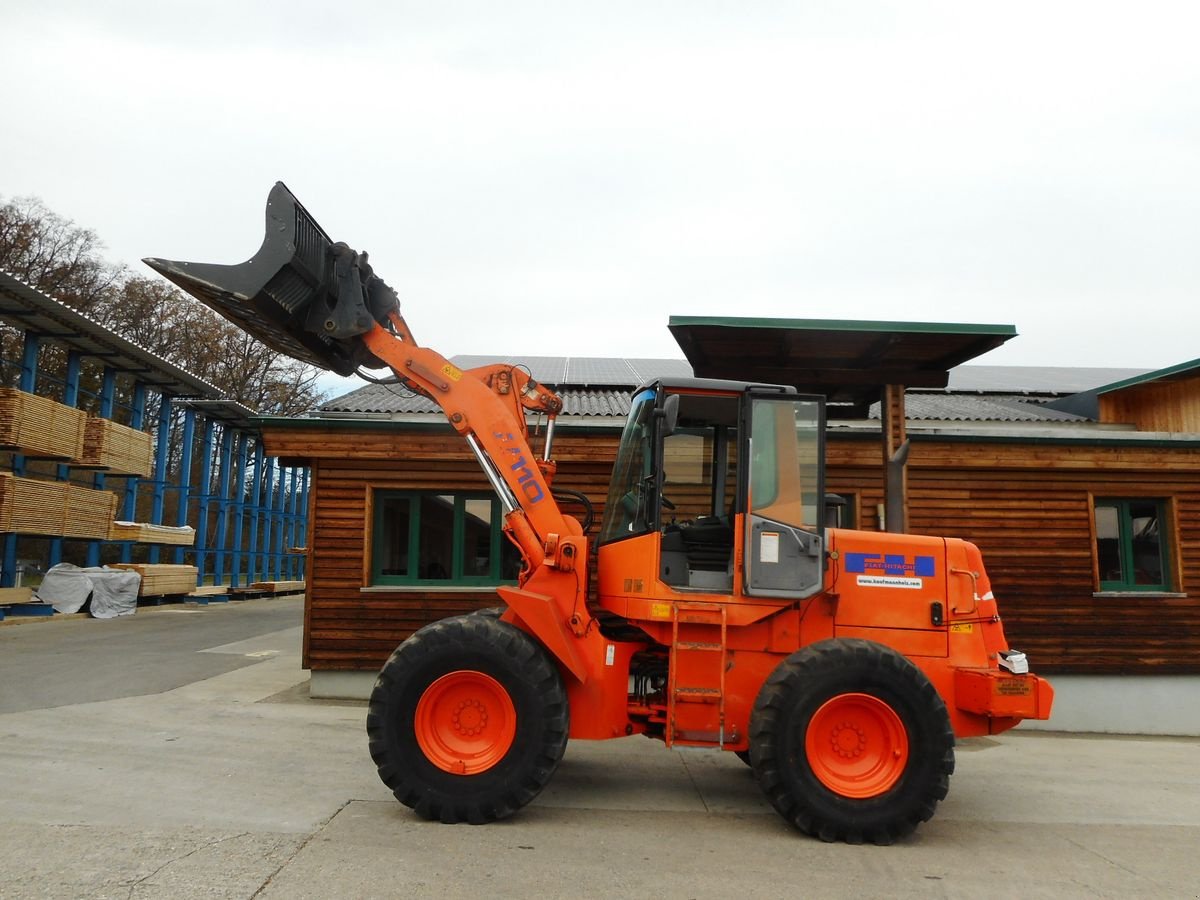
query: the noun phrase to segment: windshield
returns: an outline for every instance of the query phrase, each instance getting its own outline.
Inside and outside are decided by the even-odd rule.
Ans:
[[[653,413],[656,403],[656,392],[648,388],[634,396],[628,419],[621,438],[607,500],[599,539],[601,543],[648,532],[653,525],[653,511],[651,497],[654,491],[654,472],[652,454],[653,430]]]

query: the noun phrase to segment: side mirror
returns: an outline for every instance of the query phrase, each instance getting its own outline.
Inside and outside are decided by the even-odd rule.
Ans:
[[[662,420],[661,431],[664,438],[674,433],[677,425],[679,411],[680,395],[673,394],[667,396],[661,408],[655,410],[655,416]]]

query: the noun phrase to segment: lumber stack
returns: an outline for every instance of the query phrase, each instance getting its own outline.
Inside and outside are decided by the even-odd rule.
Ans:
[[[11,388],[0,388],[0,448],[16,451],[33,457],[74,461],[82,455],[86,413],[49,399]]]
[[[7,472],[0,472],[0,532],[57,536],[61,536],[65,533],[67,501],[67,483],[44,481],[15,476]]]
[[[289,580],[285,581],[263,581],[251,583],[248,587],[252,590],[261,590],[276,593],[286,593],[299,592],[305,590],[306,582],[303,580]]]
[[[105,468],[110,474],[143,477],[150,475],[152,470],[152,438],[148,433],[121,425],[107,419],[92,417],[86,420],[84,431],[80,464],[89,467]]]
[[[117,507],[117,497],[110,492],[81,487],[65,482],[30,479],[0,471],[0,532],[6,532],[88,539],[106,539]]]
[[[229,592],[229,587],[224,585],[204,585],[197,587],[188,594],[188,596],[195,597],[205,597],[227,595]]]
[[[195,530],[189,526],[169,526],[122,521],[112,521],[109,526],[107,538],[112,541],[131,541],[179,546],[193,546],[195,538]]]
[[[11,588],[0,588],[0,605],[15,605],[26,604],[34,602],[32,596],[32,588],[26,587],[13,587]]]
[[[139,589],[139,597],[168,595],[185,595],[197,590],[197,570],[196,566],[171,564],[116,564],[111,567],[136,571],[142,577]]]
[[[115,516],[118,500],[117,496],[110,492],[81,487],[71,484],[66,485],[64,536],[71,538],[104,540],[108,538],[109,529]]]

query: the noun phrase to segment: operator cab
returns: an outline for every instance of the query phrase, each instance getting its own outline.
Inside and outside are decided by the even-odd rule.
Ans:
[[[822,583],[824,398],[796,394],[794,387],[697,379],[659,380],[636,390],[619,447],[598,544],[602,547],[655,534],[658,546],[656,579],[676,592],[791,597],[807,597],[820,590]],[[737,572],[735,546],[741,546],[742,572]]]

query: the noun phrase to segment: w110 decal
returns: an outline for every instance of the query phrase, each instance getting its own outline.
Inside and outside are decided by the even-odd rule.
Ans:
[[[924,587],[924,578],[936,576],[936,561],[934,556],[910,556],[895,554],[850,552],[845,555],[845,571],[850,574],[856,574],[858,586],[915,589]]]

